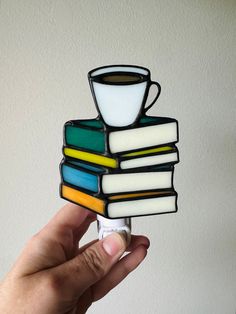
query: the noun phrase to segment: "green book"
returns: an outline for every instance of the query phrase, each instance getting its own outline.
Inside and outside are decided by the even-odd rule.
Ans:
[[[64,146],[74,147],[86,151],[105,155],[122,154],[120,153],[135,151],[178,142],[178,123],[175,119],[164,117],[144,116],[140,119],[139,123],[132,126],[118,128],[110,127],[106,127],[99,118],[94,119],[72,120],[65,123],[64,128]]]

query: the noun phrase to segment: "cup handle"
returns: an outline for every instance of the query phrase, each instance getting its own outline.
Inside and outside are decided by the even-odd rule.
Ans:
[[[149,87],[148,94],[150,89],[150,88],[152,85],[156,85],[157,87],[157,93],[153,101],[148,106],[144,108],[145,113],[152,107],[158,98],[161,92],[161,87],[159,83],[155,81],[151,81],[149,85]]]

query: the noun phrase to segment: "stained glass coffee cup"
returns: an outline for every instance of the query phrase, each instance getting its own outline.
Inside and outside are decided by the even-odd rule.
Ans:
[[[101,119],[109,126],[122,127],[135,124],[143,114],[152,107],[160,95],[161,87],[159,83],[151,80],[150,71],[146,68],[133,65],[113,65],[96,68],[90,71],[88,75],[90,86],[94,100]],[[151,103],[145,107],[149,91],[152,85],[156,85],[157,89],[157,94]]]

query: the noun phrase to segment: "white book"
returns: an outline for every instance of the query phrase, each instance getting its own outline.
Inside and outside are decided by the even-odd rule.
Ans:
[[[168,213],[177,211],[176,200],[176,195],[171,195],[169,196],[165,196],[148,198],[117,202],[112,202],[107,205],[107,216],[110,218],[128,217],[137,216],[141,216],[155,214]]]

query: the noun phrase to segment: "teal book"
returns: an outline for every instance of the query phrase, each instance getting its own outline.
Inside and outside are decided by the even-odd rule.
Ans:
[[[82,150],[107,156],[117,154],[121,154],[125,152],[133,152],[168,144],[172,144],[178,142],[178,122],[174,119],[165,117],[143,116],[138,123],[128,127],[121,127],[117,128],[111,127],[106,127],[99,118],[94,119],[72,120],[65,122],[63,133],[64,137],[64,146],[77,148]]]
[[[106,194],[110,194],[138,192],[142,192],[156,190],[173,189],[173,178],[174,166],[170,165],[166,166],[156,166],[135,170],[126,170],[124,171],[111,169],[96,165],[96,166],[79,161],[77,161],[66,158],[61,161],[60,168],[61,178],[63,182],[67,183],[76,187],[91,191],[92,192],[99,196]]]

